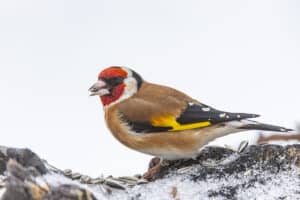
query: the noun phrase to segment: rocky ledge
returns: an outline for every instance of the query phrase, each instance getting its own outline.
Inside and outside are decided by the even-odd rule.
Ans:
[[[147,181],[142,179],[138,176],[131,177],[127,176],[116,178],[112,177],[102,178],[104,177],[91,178],[68,170],[62,171],[50,165],[28,149],[20,149],[0,147],[0,200],[79,200],[114,199],[130,199],[134,200],[149,199],[171,199],[175,200],[192,199],[293,199],[300,199],[300,145],[290,145],[286,146],[272,145],[254,145],[246,147],[237,152],[230,149],[218,147],[207,147],[203,149],[197,159],[193,160],[184,160],[174,161],[167,166],[161,168],[155,175],[151,181]]]

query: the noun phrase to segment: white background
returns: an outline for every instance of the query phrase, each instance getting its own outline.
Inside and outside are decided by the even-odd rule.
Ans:
[[[262,114],[261,121],[282,125],[293,128],[300,117],[299,75],[300,71],[300,0],[272,0],[197,0],[193,1],[159,0],[144,1],[138,0],[84,0],[0,0],[0,132],[2,145],[21,147],[29,147],[51,163],[61,168],[70,168],[94,176],[101,174],[108,175],[128,175],[144,172],[151,157],[128,149],[117,142],[111,135],[105,126],[102,108],[97,97],[89,97],[87,90],[96,79],[98,73],[107,66],[120,65],[131,67],[149,81],[172,86],[207,104],[223,110],[255,113]],[[252,131],[219,139],[217,143],[235,145],[238,141],[252,137]]]

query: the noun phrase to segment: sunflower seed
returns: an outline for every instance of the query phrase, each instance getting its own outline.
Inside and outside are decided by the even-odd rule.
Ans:
[[[190,166],[186,167],[184,167],[177,170],[177,173],[182,174],[184,174],[191,170],[193,168]]]
[[[122,179],[120,179],[116,180],[122,183],[122,184],[131,185],[136,185],[137,181],[126,180]]]
[[[109,178],[110,179],[106,179],[104,183],[109,186],[116,189],[120,189],[124,190],[127,188],[125,186],[114,180]]]
[[[91,177],[84,175],[82,177],[81,175],[80,182],[83,183],[89,184],[91,181],[92,180]]]
[[[0,188],[6,187],[5,186],[5,182],[2,180],[0,180]]]
[[[146,184],[150,182],[145,179],[141,178],[141,179],[137,181],[137,185],[144,184]]]
[[[242,153],[248,146],[249,142],[248,144],[248,141],[242,141],[239,146],[237,151],[238,153]]]
[[[102,184],[106,181],[104,179],[99,177],[100,178],[97,178],[93,179],[89,182],[94,185],[98,184]]]
[[[71,177],[72,175],[72,170],[70,169],[65,169],[63,172],[64,175],[68,177]]]
[[[123,177],[119,177],[119,179],[124,180],[135,181],[136,183],[139,179],[139,178],[132,176],[121,176]]]
[[[82,175],[78,173],[73,173],[71,176],[71,177],[73,180],[76,179],[80,179]]]
[[[252,170],[248,170],[243,174],[246,176],[248,176],[252,174]]]
[[[112,190],[109,186],[105,185],[99,185],[100,190],[105,194],[111,194],[112,192]]]

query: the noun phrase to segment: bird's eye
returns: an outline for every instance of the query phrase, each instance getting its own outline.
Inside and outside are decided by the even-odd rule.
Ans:
[[[108,85],[112,87],[114,87],[122,83],[123,83],[124,78],[122,77],[112,77],[114,78],[107,79],[105,80]]]

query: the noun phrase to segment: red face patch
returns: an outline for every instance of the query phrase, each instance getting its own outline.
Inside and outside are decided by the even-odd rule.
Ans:
[[[110,95],[101,96],[100,98],[101,98],[102,103],[104,106],[108,105],[113,102],[119,99],[122,95],[125,89],[125,84],[121,84],[113,88]]]
[[[117,67],[113,66],[115,67],[110,67],[105,69],[99,74],[98,79],[103,78],[109,79],[110,78],[116,77],[120,77],[120,76],[124,78],[128,77],[127,76],[127,72],[120,67]]]

